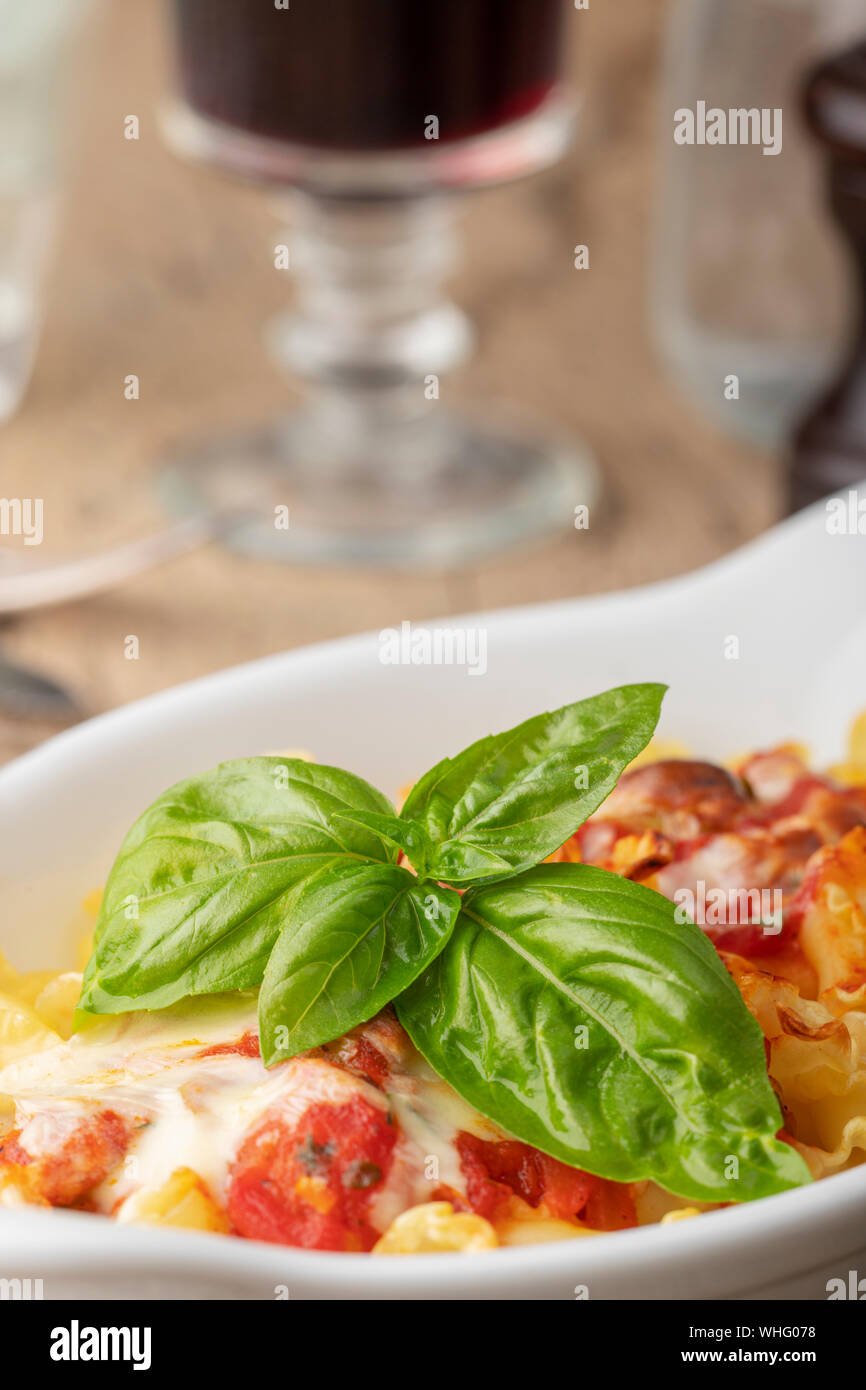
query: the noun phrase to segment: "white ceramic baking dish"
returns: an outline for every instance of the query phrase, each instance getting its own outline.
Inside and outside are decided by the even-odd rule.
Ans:
[[[180,687],[103,716],[58,737],[0,771],[0,947],[24,969],[69,963],[75,906],[105,875],[127,826],[151,799],[173,781],[224,759],[291,746],[311,748],[319,760],[346,766],[392,792],[442,755],[530,714],[629,680],[663,680],[671,685],[660,730],[709,755],[722,755],[796,736],[810,743],[819,761],[841,754],[849,719],[866,705],[866,535],[830,533],[823,503],[720,562],[676,580],[627,592],[424,624],[485,633],[487,673],[471,675],[464,665],[383,665],[378,633],[271,657]],[[308,1252],[213,1236],[121,1226],[76,1213],[17,1210],[0,1214],[0,1277],[42,1278],[45,1297],[276,1298],[567,1298],[825,1297],[828,1278],[866,1272],[866,1166],[799,1191],[669,1226],[472,1256],[446,1255],[387,1258]]]

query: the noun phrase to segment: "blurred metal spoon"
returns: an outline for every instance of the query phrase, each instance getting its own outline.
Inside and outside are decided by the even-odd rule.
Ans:
[[[248,520],[249,512],[221,512],[194,516],[157,533],[96,554],[34,565],[31,556],[20,551],[0,553],[0,615],[11,615],[42,607],[65,603],[100,592],[176,557],[199,548]]]
[[[70,692],[54,681],[0,656],[0,714],[15,719],[27,718],[71,721],[83,718],[83,711]]]

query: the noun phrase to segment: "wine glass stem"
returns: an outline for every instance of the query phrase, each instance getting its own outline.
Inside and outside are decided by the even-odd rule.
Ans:
[[[271,325],[271,344],[278,361],[306,384],[309,400],[292,424],[297,467],[317,472],[360,477],[374,467],[380,482],[391,476],[402,484],[432,473],[441,454],[446,414],[439,406],[441,378],[467,358],[473,337],[467,317],[444,296],[443,285],[455,262],[455,202],[448,195],[359,200],[297,194],[292,196],[293,228],[289,243],[290,263],[296,282],[295,309]]]

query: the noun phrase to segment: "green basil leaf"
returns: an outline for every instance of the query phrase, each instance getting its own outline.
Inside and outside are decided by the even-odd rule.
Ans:
[[[366,828],[334,820],[337,812],[356,807],[393,815],[391,802],[363,780],[338,769],[275,756],[232,761],[176,785],[158,798],[129,831],[109,876],[97,924],[95,948],[85,974],[80,1009],[98,1013],[161,1008],[185,996],[251,987],[261,982],[268,956],[284,922],[287,898],[298,883],[330,862],[393,861],[397,854]]]
[[[404,819],[396,815],[388,816],[373,812],[354,811],[337,814],[336,820],[344,819],[368,828],[405,854],[421,878],[426,874],[427,867],[433,855],[433,845],[424,827],[416,822]]]
[[[709,940],[696,925],[676,923],[673,904],[656,892],[593,866],[542,865],[501,885],[477,888],[465,895],[458,923],[444,951],[396,1004],[401,1022],[428,1061],[466,1100],[518,1138],[576,1167],[622,1182],[651,1178],[673,1193],[697,1201],[745,1201],[808,1182],[809,1170],[794,1149],[774,1137],[783,1120],[766,1072],[762,1034]]]
[[[446,759],[427,773],[410,792],[401,816],[420,822],[437,847],[428,869],[431,876],[460,886],[506,877],[528,868],[558,849],[602,803],[627,765],[648,744],[656,725],[665,686],[657,684],[624,686],[531,719],[509,731],[482,739],[455,757]]]
[[[419,879],[405,868],[383,864],[341,862],[332,864],[304,882],[290,899],[284,925],[265,970],[259,1005],[261,1051],[267,1066],[334,1039],[373,1016],[416,978],[445,945],[460,911],[460,895]]]

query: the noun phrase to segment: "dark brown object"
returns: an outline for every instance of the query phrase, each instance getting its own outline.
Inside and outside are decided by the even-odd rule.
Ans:
[[[866,41],[821,65],[812,74],[805,89],[805,113],[810,127],[825,149],[828,163],[828,191],[830,208],[852,250],[857,278],[858,316],[849,353],[836,381],[814,406],[794,435],[789,481],[789,510],[796,510],[832,492],[852,486],[866,478]]]

